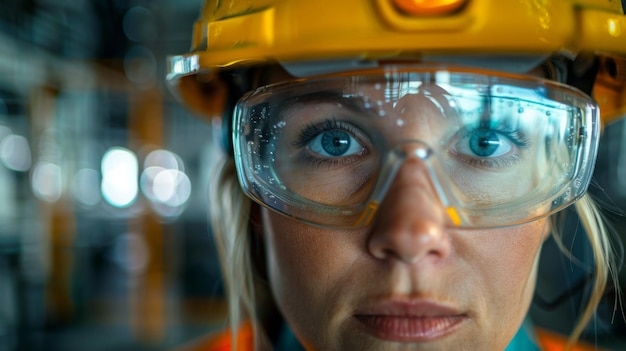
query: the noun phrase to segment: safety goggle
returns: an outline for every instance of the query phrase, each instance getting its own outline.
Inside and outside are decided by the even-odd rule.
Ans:
[[[570,87],[538,78],[446,69],[409,67],[384,67],[370,71],[296,80],[262,87],[241,98],[235,109],[233,123],[234,155],[241,185],[248,196],[260,204],[300,221],[327,228],[361,227],[369,225],[398,174],[409,169],[425,179],[440,205],[446,209],[449,226],[466,227],[485,227],[508,226],[532,221],[560,210],[572,203],[586,192],[593,170],[599,133],[598,107],[588,96]]]

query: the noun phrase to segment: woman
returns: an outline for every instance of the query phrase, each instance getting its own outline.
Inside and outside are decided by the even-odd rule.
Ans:
[[[614,30],[586,31],[594,21],[624,25],[623,9],[613,2],[599,1],[592,9],[565,1],[545,5],[522,1],[500,5],[487,1],[422,2],[381,0],[373,2],[207,2],[195,29],[194,53],[172,58],[169,78],[186,104],[210,116],[224,110],[226,149],[230,151],[212,185],[211,218],[219,248],[230,306],[231,330],[239,331],[248,324],[256,349],[298,345],[310,350],[458,350],[499,350],[532,344],[524,322],[533,295],[540,248],[549,234],[559,235],[558,212],[573,204],[593,246],[596,271],[592,295],[569,341],[573,345],[594,313],[612,269],[611,245],[602,219],[586,192],[592,174],[600,128],[598,105],[589,95],[593,85],[608,89],[596,76],[612,76],[601,53],[612,53],[612,64],[622,65],[619,55],[626,56],[625,35]],[[609,113],[620,109],[616,99],[600,99]]]

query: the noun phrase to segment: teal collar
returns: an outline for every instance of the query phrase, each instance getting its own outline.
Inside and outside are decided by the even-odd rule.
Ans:
[[[518,331],[505,350],[506,351],[539,351],[541,350],[537,344],[533,326],[529,319],[527,317],[526,319]]]

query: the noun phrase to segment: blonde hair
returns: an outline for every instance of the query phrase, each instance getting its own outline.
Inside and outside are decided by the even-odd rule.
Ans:
[[[210,186],[210,219],[219,254],[229,309],[229,327],[235,332],[244,321],[251,321],[257,350],[269,349],[269,344],[263,328],[259,323],[256,303],[254,271],[250,251],[251,247],[249,226],[250,200],[244,194],[239,185],[233,160],[226,156],[216,167],[217,174],[213,177]],[[593,288],[587,303],[568,340],[566,350],[572,348],[579,339],[587,325],[592,319],[605,291],[610,276],[617,283],[617,275],[610,235],[602,215],[589,195],[585,195],[575,203],[575,208],[587,234],[593,251],[595,267]],[[558,238],[560,224],[558,216],[553,216],[553,234]],[[236,350],[236,333],[232,333],[232,350]]]
[[[566,350],[571,349],[583,333],[584,329],[593,318],[596,310],[601,301],[607,286],[609,276],[615,283],[615,289],[619,290],[617,265],[612,242],[612,236],[607,227],[607,223],[594,202],[587,193],[574,204],[581,222],[587,234],[594,256],[594,281],[592,290],[586,305],[571,333],[566,346]],[[553,235],[558,236],[559,228],[554,228]],[[615,301],[614,312],[618,308],[619,302]],[[621,296],[618,292],[617,296]]]

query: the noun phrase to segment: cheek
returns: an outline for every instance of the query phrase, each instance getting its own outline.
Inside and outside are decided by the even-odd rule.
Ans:
[[[354,240],[359,240],[359,235],[354,233],[331,232],[296,222],[263,209],[264,237],[267,253],[267,263],[271,288],[277,303],[279,307],[287,319],[292,321],[301,319],[312,320],[330,315],[333,309],[339,308],[341,298],[328,298],[332,295],[341,296],[339,290],[345,281],[349,279],[348,267],[361,256],[354,249]]]
[[[263,220],[264,226],[264,238],[266,246],[269,272],[274,276],[276,283],[288,284],[293,277],[303,281],[305,276],[309,281],[323,278],[332,267],[339,264],[334,262],[340,257],[341,247],[341,242],[333,242],[334,233],[317,233],[317,228],[294,222],[277,215],[269,214],[264,210]]]
[[[467,252],[466,258],[470,260],[476,274],[480,274],[478,283],[482,288],[482,302],[488,307],[489,313],[499,317],[490,323],[497,323],[504,315],[511,319],[521,321],[524,317],[530,304],[534,292],[536,271],[539,251],[547,233],[547,220],[541,220],[526,225],[478,234],[481,238],[475,238],[480,244],[470,242],[472,233],[463,237],[470,240],[460,240],[461,250]]]

